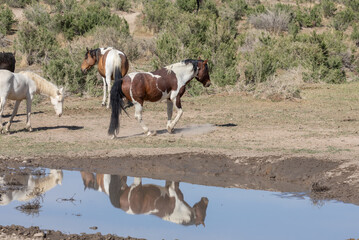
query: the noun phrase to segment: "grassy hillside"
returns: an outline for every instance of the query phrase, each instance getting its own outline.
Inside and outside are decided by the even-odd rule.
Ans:
[[[102,90],[95,70],[84,76],[79,69],[84,55],[86,46],[90,48],[106,46],[113,46],[124,51],[131,61],[131,70],[150,70],[188,58],[201,58],[209,59],[213,87],[205,92],[210,93],[224,91],[244,91],[251,92],[258,96],[276,100],[301,97],[301,87],[307,83],[343,84],[358,79],[359,11],[359,0],[284,1],[244,0],[203,0],[197,13],[196,0],[97,0],[64,0],[60,1],[46,0],[35,1],[19,0],[12,1],[0,0],[1,5],[0,12],[0,45],[3,50],[17,50],[17,67],[28,68],[34,66],[42,70],[43,75],[59,85],[64,85],[70,93],[81,95],[85,94],[98,95]],[[142,33],[135,32],[131,36],[127,22],[123,17],[128,12],[140,12],[133,28],[141,29]],[[194,81],[189,90],[190,95],[203,94],[204,89]]]

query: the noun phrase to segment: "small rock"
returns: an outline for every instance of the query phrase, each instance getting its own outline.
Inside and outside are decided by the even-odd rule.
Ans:
[[[42,232],[40,232],[35,234],[34,233],[33,237],[38,238],[44,238],[45,234]]]

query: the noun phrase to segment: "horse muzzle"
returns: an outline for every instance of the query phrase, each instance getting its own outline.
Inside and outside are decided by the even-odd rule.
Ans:
[[[211,84],[211,82],[209,81],[205,83],[204,86],[205,87],[209,87]]]

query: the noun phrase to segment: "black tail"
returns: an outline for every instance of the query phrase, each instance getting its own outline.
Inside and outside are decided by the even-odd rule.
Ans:
[[[122,109],[124,110],[124,103],[123,99],[124,95],[122,91],[122,76],[119,68],[116,68],[115,71],[114,77],[115,81],[114,84],[111,89],[110,103],[112,111],[111,116],[110,125],[108,131],[108,135],[113,135],[119,131],[119,126],[120,124],[119,119]]]

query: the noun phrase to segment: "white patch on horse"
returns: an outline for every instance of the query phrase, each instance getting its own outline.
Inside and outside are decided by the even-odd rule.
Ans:
[[[179,224],[187,223],[191,221],[191,215],[192,213],[188,206],[182,201],[180,200],[179,199],[176,192],[175,191],[171,186],[169,189],[169,193],[170,197],[174,197],[175,199],[175,207],[172,213],[163,217],[164,220],[172,222]]]
[[[133,81],[135,77],[138,73],[137,72],[133,72],[135,73],[131,73],[127,75],[129,76],[131,80],[130,89],[130,95],[131,99],[134,104],[137,103],[138,103],[138,102],[134,100],[132,90]]]
[[[186,83],[192,79],[197,74],[198,70],[195,73],[193,70],[193,65],[189,63],[187,64],[184,63],[184,62],[180,62],[164,67],[169,71],[171,71],[175,73],[177,80],[177,89],[171,93],[171,100],[174,100],[177,96],[179,91],[182,87],[186,85]]]
[[[104,174],[103,181],[104,181],[103,183],[104,187],[104,191],[108,196],[109,194],[109,188],[111,180],[111,175],[109,174]]]

